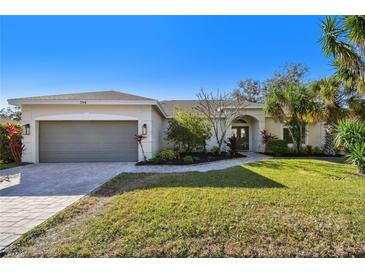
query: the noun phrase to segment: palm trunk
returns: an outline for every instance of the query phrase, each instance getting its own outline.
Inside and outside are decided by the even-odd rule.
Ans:
[[[336,151],[333,144],[333,136],[334,128],[332,125],[328,125],[325,134],[325,143],[323,148],[323,152],[325,155],[332,156],[336,155]]]
[[[302,149],[303,129],[302,123],[298,122],[298,126],[299,134],[297,142],[298,142],[298,152],[301,152]]]

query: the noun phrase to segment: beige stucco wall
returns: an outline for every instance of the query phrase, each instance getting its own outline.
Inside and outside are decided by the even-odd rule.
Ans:
[[[275,120],[270,117],[266,117],[265,119],[266,123],[265,122],[266,126],[265,129],[272,134],[278,137],[278,138],[282,138],[282,124],[278,122],[274,121]]]
[[[164,119],[161,126],[161,148],[173,148],[173,144],[169,143],[166,139],[166,132],[168,127],[169,121],[172,118],[167,118],[169,119]]]
[[[23,158],[23,162],[38,162],[38,125],[40,120],[133,120],[138,121],[138,132],[141,133],[142,124],[147,123],[147,137],[143,141],[143,145],[147,158],[151,158],[156,150],[159,148],[158,142],[153,145],[152,139],[154,139],[152,129],[154,124],[158,128],[160,123],[157,118],[157,115],[152,114],[153,112],[152,106],[148,105],[22,105],[22,124],[30,124],[31,128],[31,135],[25,135],[23,140],[25,147]],[[138,148],[139,152],[138,159],[143,160],[141,149]],[[153,146],[155,146],[155,150],[153,150]]]
[[[308,134],[307,139],[307,145],[322,147],[324,143],[324,136],[325,132],[324,128],[323,123],[315,123],[317,124],[309,125],[307,127]]]
[[[153,107],[151,107],[152,109],[152,155],[154,156],[158,154],[160,152],[162,143],[163,127],[163,118],[157,110]]]

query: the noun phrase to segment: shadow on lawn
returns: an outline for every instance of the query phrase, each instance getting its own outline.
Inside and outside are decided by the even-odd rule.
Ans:
[[[211,171],[202,173],[198,172],[183,173],[165,174],[134,174],[130,173],[126,174],[122,174],[116,177],[106,184],[100,189],[92,194],[92,196],[110,196],[139,189],[148,189],[166,187],[176,187],[217,188],[286,188],[286,186],[250,170],[243,166],[239,166],[227,169],[215,171]]]

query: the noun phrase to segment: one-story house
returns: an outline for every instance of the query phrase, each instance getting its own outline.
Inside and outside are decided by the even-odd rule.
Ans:
[[[134,137],[135,134],[143,134],[145,137],[142,142],[145,154],[148,159],[158,154],[161,149],[171,146],[165,139],[165,133],[169,119],[173,118],[175,109],[192,110],[197,102],[196,100],[176,100],[162,101],[116,91],[102,91],[21,98],[9,99],[9,104],[20,106],[22,110],[22,125],[26,130],[23,141],[25,148],[23,155],[23,161],[28,162],[107,162],[112,161],[123,162],[131,162],[143,160],[143,154]],[[260,131],[265,129],[279,138],[288,138],[287,129],[283,124],[276,122],[263,111],[263,104],[250,103],[245,105],[228,131],[226,136],[237,135],[242,140],[240,144],[242,150],[259,152],[264,150]],[[307,126],[305,144],[313,146],[321,146],[324,138],[324,127],[322,123]],[[207,145],[208,150],[215,145],[215,139],[211,138]]]

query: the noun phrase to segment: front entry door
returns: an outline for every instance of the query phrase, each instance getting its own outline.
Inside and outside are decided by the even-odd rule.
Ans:
[[[249,128],[248,126],[245,126],[241,127],[232,127],[232,135],[237,137],[238,147],[239,145],[239,150],[249,150]]]

